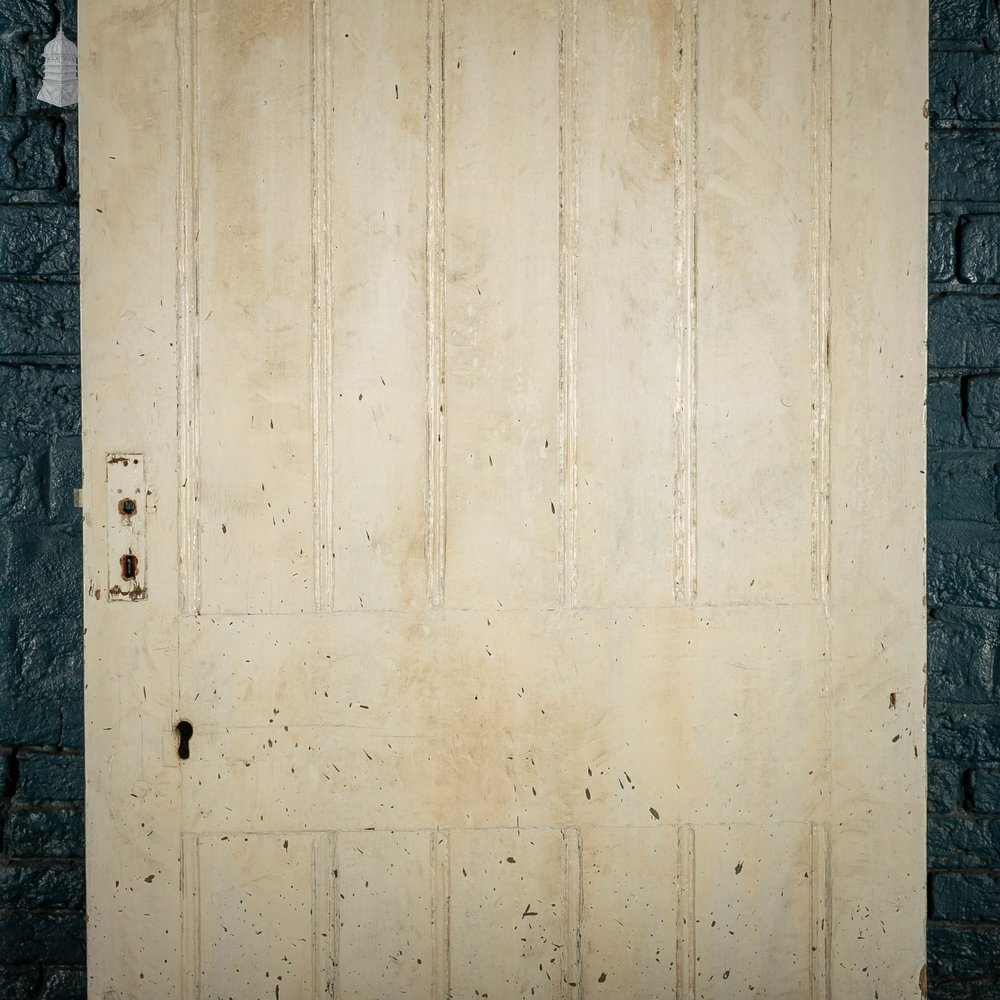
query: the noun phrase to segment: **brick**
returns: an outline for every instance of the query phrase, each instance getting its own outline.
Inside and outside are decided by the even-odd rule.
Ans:
[[[938,872],[930,876],[930,919],[975,923],[1000,922],[1000,872]]]
[[[929,527],[927,560],[928,602],[933,606],[953,605],[986,608],[1000,606],[1000,529],[968,522],[950,522],[936,521]]]
[[[938,378],[929,381],[927,392],[927,423],[928,447],[934,449],[963,447],[970,443],[970,439],[963,414],[962,385],[960,378]]]
[[[929,715],[929,757],[936,760],[955,760],[965,758],[981,762],[1000,763],[1000,707],[993,705],[974,705],[933,707]]]
[[[54,27],[34,36],[19,29],[10,34],[0,31],[4,44],[0,44],[0,114],[21,116],[47,114],[54,110],[38,101],[36,96],[42,81],[44,46],[54,32]],[[0,15],[6,7],[5,3],[0,5]]]
[[[46,864],[0,863],[0,899],[5,907],[18,909],[83,910],[85,906],[85,885],[83,865],[78,863]]]
[[[951,979],[988,975],[1000,969],[1000,927],[962,928],[936,926],[932,924],[927,931],[928,971],[929,977]]]
[[[6,968],[0,967],[0,996],[5,1000],[35,1000],[40,978],[40,972],[34,968]]]
[[[18,203],[37,201],[51,201],[60,194],[63,163],[62,142],[63,125],[60,119],[46,119],[0,118],[0,200]]]
[[[1000,216],[989,214],[969,215],[959,227],[958,236],[959,253],[961,257],[960,280],[972,284],[993,284],[1000,283]]]
[[[67,280],[79,277],[79,238],[77,209],[73,206],[0,206],[0,277],[43,277]]]
[[[15,618],[15,655],[7,670],[0,668],[0,677],[5,677],[13,694],[57,703],[66,697],[82,697],[82,655],[78,631],[79,619],[71,615],[46,620],[31,615]]]
[[[0,454],[0,517],[8,522],[40,522],[46,518],[48,511],[43,498],[44,480],[43,458],[36,452],[26,450],[16,454]]]
[[[932,126],[940,122],[969,124],[1000,121],[1000,56],[994,53],[958,52],[930,52],[930,106]],[[941,155],[932,138],[932,172],[935,168],[934,159]],[[995,200],[995,196],[991,196],[988,200]]]
[[[75,523],[80,520],[80,511],[74,506],[73,491],[83,483],[81,439],[73,437],[56,439],[48,451],[47,474],[44,479],[44,488],[49,516],[54,520],[71,521]]]
[[[20,697],[15,696],[8,692],[0,690],[0,740],[11,743],[60,746],[64,728],[60,714],[60,703]]]
[[[971,809],[976,813],[1000,815],[1000,768],[974,768],[969,771],[967,779]]]
[[[928,268],[928,279],[933,282],[949,282],[955,278],[957,270],[957,238],[955,221],[948,216],[937,214],[930,216],[928,226],[928,247],[929,251]]]
[[[997,650],[1000,645],[1000,610],[946,607],[933,609],[927,623],[928,645],[928,696],[932,705],[988,703],[995,699],[995,671]]]
[[[84,745],[84,722],[83,699],[79,696],[68,699],[59,705],[59,715],[60,731],[58,739],[58,745],[66,749],[82,749]]]
[[[65,174],[63,194],[68,198],[75,201],[79,196],[78,115],[76,109],[63,109],[64,124],[63,155]]]
[[[928,364],[931,369],[987,368],[1000,368],[1000,297],[968,294],[946,294],[932,297],[928,307]]]
[[[0,620],[21,617],[42,625],[44,617],[50,617],[62,627],[66,619],[78,619],[82,612],[82,597],[79,592],[82,573],[81,524],[11,525],[0,523],[0,574],[7,584],[0,592]]]
[[[951,520],[974,521],[986,524],[997,524],[1000,513],[1000,451],[935,451],[928,462],[927,513],[929,520]]]
[[[40,962],[55,962],[68,965],[79,964],[84,961],[85,927],[83,913],[56,914],[18,911],[0,911],[0,939],[2,943],[2,959],[9,964]]]
[[[993,131],[977,131],[962,129],[945,130],[932,131],[930,140],[931,152],[929,172],[930,196],[931,200],[964,202],[997,202],[1000,189],[1000,133]],[[991,215],[976,218],[992,219]]]
[[[6,846],[9,856],[16,859],[31,858],[82,858],[84,849],[84,834],[83,813],[79,808],[59,807],[50,809],[14,807],[9,813],[6,829]]]
[[[87,994],[86,990],[87,982],[86,969],[83,967],[54,969],[47,974],[40,1000],[87,1000]]]
[[[982,763],[1000,763],[1000,705],[937,706],[932,704],[928,713],[928,758],[935,760],[972,760]]]
[[[79,290],[76,284],[56,283],[25,280],[21,281],[0,281],[0,354],[23,354],[79,355]]]
[[[986,39],[994,37],[997,31],[995,12],[991,0],[935,0],[930,5],[930,38],[934,41],[981,43]]]
[[[0,34],[28,33],[42,37],[55,32],[54,10],[47,0],[4,0],[0,9]]]
[[[1000,981],[993,978],[977,978],[973,979],[938,983],[930,982],[927,995],[928,1000],[1000,1000]]]
[[[68,535],[72,547],[62,556],[59,548],[39,554],[40,566],[54,565],[52,590],[35,594],[30,576],[31,564],[25,563],[28,587],[0,587],[0,743],[81,748],[83,742],[81,644],[81,598],[78,581],[79,561],[79,531]],[[13,546],[14,552],[31,553],[34,545]],[[15,574],[5,567],[0,574],[7,584]]]
[[[82,799],[84,794],[83,756],[74,754],[21,751],[18,756],[19,778],[16,799],[20,801],[60,801]]]
[[[0,408],[0,435],[18,439],[42,437],[77,436],[80,430],[80,370],[75,364],[45,366],[17,363],[0,363],[0,399],[18,399],[18,406]]]
[[[945,817],[930,815],[927,822],[928,867],[945,870],[979,867],[992,867],[1000,854],[1000,821],[966,814],[957,816]]]
[[[931,764],[928,768],[927,806],[929,814],[951,814],[962,806],[964,795],[961,765],[945,765]]]
[[[984,448],[1000,446],[1000,377],[993,375],[983,375],[969,378],[966,387],[967,400],[966,413],[966,422],[970,438],[975,447]]]

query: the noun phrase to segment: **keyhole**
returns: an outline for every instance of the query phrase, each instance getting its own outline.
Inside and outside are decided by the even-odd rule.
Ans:
[[[131,498],[124,498],[119,502],[118,507],[120,514],[126,517],[130,517],[137,512],[137,505],[135,500]]]
[[[136,579],[138,570],[138,557],[130,553],[122,556],[120,561],[122,577],[124,580],[129,581]]]
[[[185,760],[189,759],[190,755],[190,741],[193,734],[193,726],[188,720],[180,720],[175,727],[179,737],[178,755],[180,759]]]

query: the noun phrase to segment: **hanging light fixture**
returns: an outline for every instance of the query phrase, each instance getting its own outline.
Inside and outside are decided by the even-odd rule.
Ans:
[[[37,96],[40,101],[59,107],[64,107],[78,102],[78,47],[65,36],[60,25],[57,35],[44,46],[44,73],[43,84]]]

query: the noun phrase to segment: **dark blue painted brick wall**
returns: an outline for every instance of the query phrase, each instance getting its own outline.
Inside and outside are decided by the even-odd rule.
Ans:
[[[75,109],[66,112],[38,103],[42,46],[54,34],[60,13],[68,35],[75,37],[75,0],[58,5],[48,0],[0,0],[0,575],[0,998],[7,1000],[82,1000],[85,996],[84,951],[81,562],[80,518],[72,503],[72,490],[80,484],[78,303],[77,120]]]
[[[80,479],[79,440],[77,173],[76,116],[35,102],[42,45],[54,32],[58,8],[48,0],[0,0],[0,570],[0,835],[0,996],[8,1000],[81,1000],[84,995],[82,831],[80,525],[70,497]],[[932,1000],[1000,999],[1000,442],[1000,15],[996,0],[931,0],[931,140],[929,403],[929,844],[930,870],[928,959]],[[63,24],[75,35],[74,0],[62,0]]]
[[[1000,462],[1000,11],[997,0],[931,0],[929,394],[928,398],[929,818],[928,970],[931,1000],[1000,1000]]]

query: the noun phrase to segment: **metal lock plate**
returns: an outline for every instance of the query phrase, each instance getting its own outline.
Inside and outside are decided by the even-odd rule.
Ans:
[[[147,494],[145,481],[143,456],[136,454],[112,453],[107,456],[107,469],[108,593],[108,600],[143,600],[147,598],[146,533]]]

